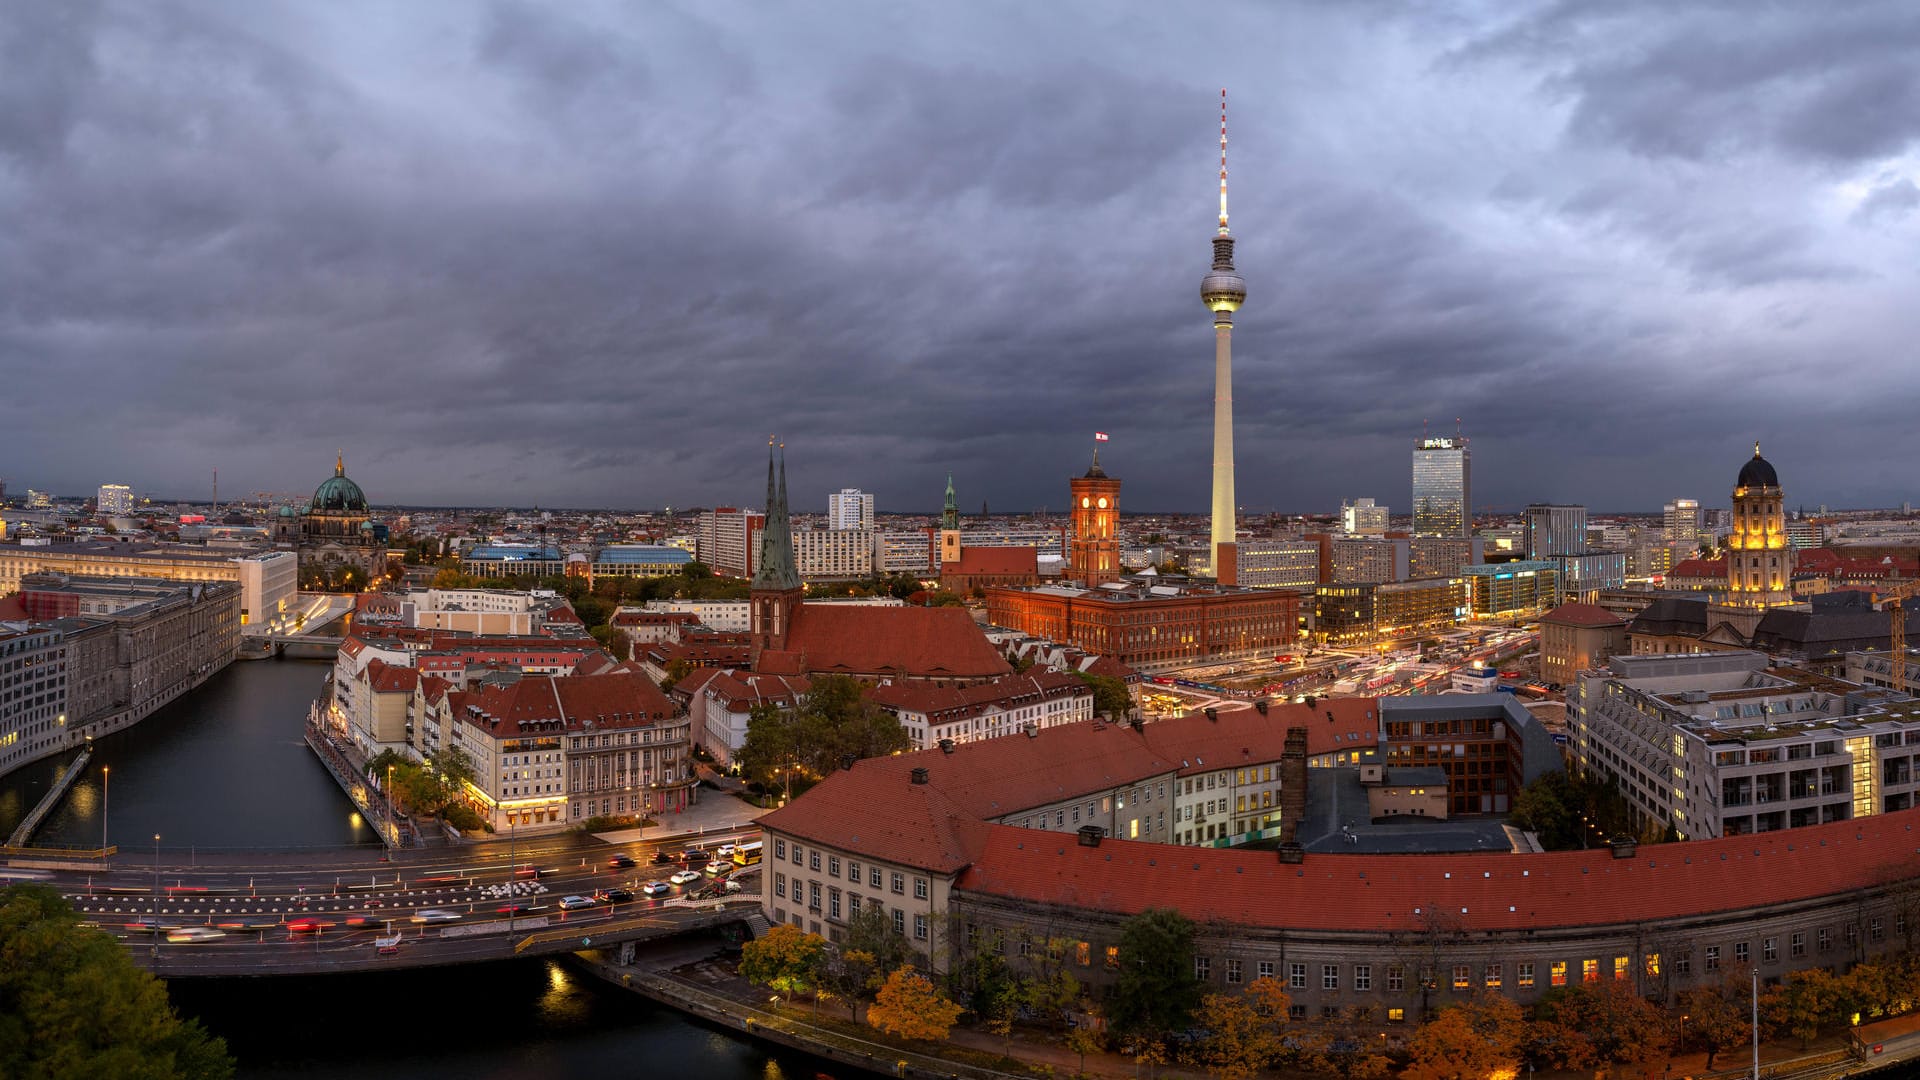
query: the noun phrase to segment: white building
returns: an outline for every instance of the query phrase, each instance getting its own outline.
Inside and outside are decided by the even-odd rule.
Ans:
[[[874,528],[874,496],[854,488],[845,488],[828,496],[828,528],[834,530],[870,530]]]
[[[240,621],[244,632],[265,633],[274,620],[285,614],[298,595],[298,556],[292,551],[267,551],[236,557],[232,561],[238,564],[241,593]]]
[[[751,578],[758,555],[758,539],[766,518],[762,512],[720,506],[714,510],[702,512],[699,516],[695,558],[720,576]]]
[[[1321,545],[1318,541],[1291,539],[1250,539],[1239,543],[1236,552],[1236,585],[1254,588],[1312,588],[1319,583]]]
[[[792,532],[795,566],[802,580],[833,579],[858,579],[873,576],[874,533],[871,529],[836,529],[802,529]]]
[[[47,626],[34,629],[23,623],[0,623],[0,774],[67,747],[66,714],[68,699],[68,648],[63,631]]]
[[[98,513],[103,516],[127,516],[133,512],[133,499],[131,490],[127,485],[107,484],[98,488],[96,504]]]
[[[1350,536],[1383,534],[1388,529],[1389,507],[1377,504],[1373,498],[1360,498],[1351,503],[1342,503],[1342,530]]]
[[[913,749],[925,749],[946,742],[958,744],[1094,719],[1094,694],[1091,686],[1078,676],[1037,667],[1025,673],[966,687],[942,687],[926,682],[904,680],[883,683],[870,694],[874,703],[895,717],[913,741]]]
[[[934,542],[931,531],[924,529],[876,531],[873,536],[873,563],[876,573],[883,575],[902,573],[922,576],[937,573],[938,544]]]
[[[750,602],[745,600],[666,600],[648,602],[643,610],[653,612],[683,612],[693,614],[700,623],[713,630],[724,632],[747,632],[750,628]]]

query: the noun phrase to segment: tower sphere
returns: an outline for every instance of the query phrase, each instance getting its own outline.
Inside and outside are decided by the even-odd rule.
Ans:
[[[1210,311],[1234,311],[1244,302],[1246,295],[1245,282],[1238,274],[1230,270],[1214,270],[1204,277],[1200,294]]]

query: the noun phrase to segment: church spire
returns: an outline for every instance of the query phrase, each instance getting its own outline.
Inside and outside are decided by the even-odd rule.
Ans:
[[[344,451],[342,447],[339,451],[336,462],[336,476],[340,477],[344,477]]]
[[[960,528],[956,493],[954,488],[951,473],[947,478],[947,485],[941,526],[943,530],[956,530]]]
[[[786,489],[784,462],[784,445],[780,444],[777,488],[774,455],[775,441],[770,437],[766,515],[762,531],[759,558],[751,582],[751,590],[799,590],[802,583],[796,570]]]

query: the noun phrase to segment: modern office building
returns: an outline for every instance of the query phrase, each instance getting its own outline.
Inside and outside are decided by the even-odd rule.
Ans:
[[[127,516],[133,513],[133,498],[130,486],[118,484],[107,484],[99,486],[96,501],[98,513],[103,516]]]
[[[153,543],[87,542],[38,546],[0,546],[0,596],[17,591],[24,576],[37,573],[55,573],[89,577],[150,578],[190,582],[239,581],[242,570],[230,555],[211,553],[204,547]]]
[[[560,576],[566,573],[566,556],[555,548],[531,544],[492,544],[468,548],[461,553],[462,573],[483,578],[539,577]]]
[[[64,630],[50,625],[33,626],[23,623],[0,623],[0,776],[26,763],[61,751],[70,745],[66,728],[69,688],[69,651]]]
[[[1409,543],[1409,574],[1414,579],[1456,576],[1463,567],[1485,562],[1486,539],[1479,536],[1467,537],[1414,537]]]
[[[830,529],[797,529],[792,534],[797,573],[806,581],[859,579],[871,576],[873,572],[874,535],[870,528],[834,528]]]
[[[1538,615],[1559,604],[1558,563],[1547,560],[1525,560],[1506,563],[1465,567],[1460,573],[1467,582],[1469,615],[1474,618],[1522,618]]]
[[[1697,545],[1702,526],[1701,506],[1696,499],[1679,498],[1665,504],[1663,511],[1663,531],[1666,542],[1673,544]]]
[[[1327,584],[1315,588],[1313,634],[1316,640],[1329,645],[1358,644],[1391,639],[1450,627],[1465,616],[1467,592],[1465,579],[1457,577],[1382,583]]]
[[[1305,539],[1253,539],[1239,542],[1236,547],[1237,585],[1249,588],[1283,588],[1310,589],[1319,583],[1323,548],[1322,541]]]
[[[601,577],[664,577],[681,573],[685,566],[694,560],[694,554],[679,547],[659,545],[618,544],[600,548],[589,563],[591,580]]]
[[[298,598],[298,561],[296,553],[285,551],[267,551],[234,557],[233,561],[238,565],[241,594],[240,622],[243,628],[264,627],[283,614]]]
[[[1471,461],[1467,437],[1455,435],[1451,437],[1427,437],[1417,443],[1412,455],[1413,534],[1417,537],[1433,536],[1464,537],[1472,534]]]
[[[699,514],[697,529],[696,558],[720,576],[744,578],[751,578],[756,569],[755,562],[759,552],[761,533],[765,526],[765,515],[760,512],[729,507],[720,507]]]
[[[1601,592],[1622,587],[1626,579],[1628,559],[1627,553],[1620,551],[1590,551],[1577,554],[1564,554],[1551,557],[1547,560],[1556,564],[1559,571],[1559,585],[1562,596],[1568,599],[1580,599],[1590,602]]]
[[[1350,536],[1370,535],[1375,537],[1387,531],[1389,520],[1389,507],[1377,504],[1373,498],[1361,498],[1349,503],[1343,503],[1341,513],[1343,531]]]
[[[874,496],[854,488],[844,488],[828,496],[827,528],[835,530],[846,530],[857,529],[870,530],[874,528]]]
[[[1330,570],[1329,583],[1380,583],[1405,580],[1410,577],[1410,542],[1405,539],[1334,538],[1328,541]]]
[[[1587,515],[1585,506],[1535,503],[1528,506],[1525,513],[1524,545],[1526,559],[1539,559],[1584,553],[1587,549]]]

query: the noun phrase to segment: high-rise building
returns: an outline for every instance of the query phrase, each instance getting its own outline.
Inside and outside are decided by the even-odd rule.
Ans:
[[[723,506],[700,514],[697,523],[696,558],[720,576],[747,578],[755,573],[766,517],[760,512]]]
[[[1226,150],[1226,92],[1222,89],[1221,100],[1219,215],[1217,232],[1213,240],[1213,265],[1203,280],[1201,293],[1204,304],[1213,312],[1216,338],[1210,553],[1215,574],[1219,575],[1223,562],[1231,563],[1231,556],[1223,557],[1222,546],[1236,542],[1236,504],[1233,465],[1233,426],[1231,360],[1232,313],[1243,303],[1246,294],[1244,281],[1236,272],[1233,260],[1234,241],[1228,228]]]
[[[1470,452],[1467,439],[1461,436],[1423,438],[1412,452],[1413,531],[1415,536],[1471,536]]]
[[[1665,504],[1663,517],[1664,527],[1664,538],[1667,543],[1696,543],[1701,529],[1701,508],[1696,499],[1679,498]]]
[[[1351,503],[1342,503],[1342,530],[1349,535],[1379,535],[1387,530],[1390,510],[1386,506],[1376,505],[1375,500],[1370,498],[1360,498]]]
[[[1728,603],[1741,606],[1764,608],[1792,603],[1788,584],[1794,560],[1788,548],[1783,509],[1783,494],[1775,469],[1761,456],[1758,441],[1753,456],[1740,471],[1733,492],[1733,530],[1727,541],[1729,552],[1727,567],[1730,594]]]
[[[97,512],[104,516],[129,516],[133,510],[133,500],[130,487],[113,483],[99,486],[97,497]]]
[[[1586,507],[1580,505],[1542,504],[1528,505],[1525,516],[1525,542],[1526,559],[1538,559],[1585,553],[1587,549]]]
[[[874,527],[874,496],[854,488],[844,488],[828,495],[828,528],[833,530],[852,529],[870,529]]]

